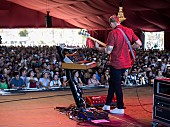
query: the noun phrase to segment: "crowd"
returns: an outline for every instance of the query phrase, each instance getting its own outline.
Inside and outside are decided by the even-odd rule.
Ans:
[[[57,50],[56,46],[51,47],[47,46],[31,47],[16,47],[10,46],[12,47],[1,46],[0,49],[0,89],[9,89],[14,88],[12,89],[33,88],[42,88],[49,89],[52,87],[62,87],[64,88],[69,86],[66,74],[66,70],[62,68],[62,60]],[[170,77],[170,52],[166,51],[154,50],[148,50],[138,49],[135,63],[132,68],[125,72],[122,78],[122,85],[128,86],[139,85],[152,85],[155,78],[159,78]],[[103,85],[108,86],[109,78],[110,78],[109,73],[109,57],[106,53],[98,51],[98,50],[90,48],[77,49],[71,49],[64,51],[63,50],[64,54],[72,53],[76,51],[79,58],[92,62],[93,61],[97,63],[97,67],[85,70],[73,70],[73,79],[77,82],[79,86],[94,86]]]

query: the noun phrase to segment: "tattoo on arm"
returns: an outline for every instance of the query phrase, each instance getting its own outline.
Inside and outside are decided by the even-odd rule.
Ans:
[[[113,46],[107,46],[105,50],[107,54],[110,54],[112,52],[113,48]]]

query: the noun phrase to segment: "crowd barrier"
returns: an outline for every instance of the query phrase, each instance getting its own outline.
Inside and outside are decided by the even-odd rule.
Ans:
[[[59,91],[66,90],[70,90],[70,87],[64,87],[66,88],[62,87],[52,87],[48,89],[44,88],[30,88],[16,89],[7,89],[1,90],[1,94],[3,92],[34,92],[49,91]],[[102,88],[106,88],[105,85],[101,85],[97,86],[85,86],[79,87],[83,90],[91,89]]]

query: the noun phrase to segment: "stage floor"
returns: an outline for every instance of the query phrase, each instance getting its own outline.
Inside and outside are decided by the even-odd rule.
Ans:
[[[82,126],[94,127],[98,126],[107,127],[151,127],[152,120],[153,94],[153,88],[149,86],[144,87],[123,87],[125,107],[126,105],[125,115],[117,115],[109,114],[110,123],[96,125],[86,122],[72,120],[68,118],[68,116],[59,112],[54,109],[56,107],[67,107],[75,103],[72,95],[70,90],[64,91],[40,92],[29,92],[20,94],[16,94],[8,96],[0,96],[0,127],[84,127]],[[107,88],[97,88],[99,89],[83,90],[83,97],[89,96],[96,95],[107,95]]]

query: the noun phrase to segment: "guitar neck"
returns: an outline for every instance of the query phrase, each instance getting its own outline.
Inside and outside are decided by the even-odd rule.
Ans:
[[[106,47],[106,44],[90,36],[87,38],[89,38],[94,41],[105,47]]]

